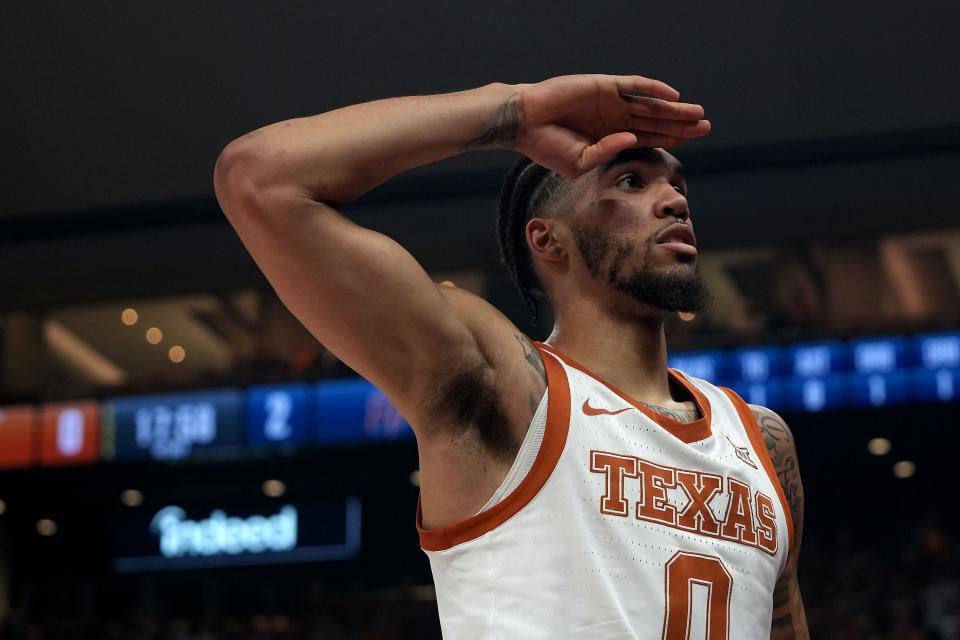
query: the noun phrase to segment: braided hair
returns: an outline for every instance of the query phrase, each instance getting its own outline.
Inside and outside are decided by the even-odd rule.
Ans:
[[[538,322],[539,314],[538,296],[546,297],[546,293],[533,268],[532,259],[525,237],[525,225],[532,217],[548,215],[553,207],[566,192],[567,182],[564,177],[524,157],[511,167],[504,179],[500,194],[497,215],[498,240],[502,261],[507,268],[526,305],[532,307],[534,324]]]

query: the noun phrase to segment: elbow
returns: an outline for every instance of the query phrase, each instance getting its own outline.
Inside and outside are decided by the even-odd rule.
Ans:
[[[213,183],[215,195],[222,209],[228,218],[239,213],[259,210],[264,188],[264,181],[260,171],[263,165],[262,151],[252,144],[247,135],[232,141],[223,150],[218,157],[214,168]]]

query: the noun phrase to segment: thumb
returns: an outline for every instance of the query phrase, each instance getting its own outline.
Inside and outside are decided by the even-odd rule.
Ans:
[[[581,152],[577,163],[579,172],[583,174],[611,160],[620,152],[636,145],[638,141],[636,134],[629,132],[619,132],[604,137],[594,144],[585,147]]]

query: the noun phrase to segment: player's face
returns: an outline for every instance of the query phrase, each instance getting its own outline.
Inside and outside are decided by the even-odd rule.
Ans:
[[[584,264],[592,277],[646,305],[664,311],[701,311],[709,301],[707,289],[697,270],[697,247],[686,194],[686,183],[680,163],[670,154],[660,149],[632,149],[618,155],[614,161],[594,171],[571,223],[575,241]]]

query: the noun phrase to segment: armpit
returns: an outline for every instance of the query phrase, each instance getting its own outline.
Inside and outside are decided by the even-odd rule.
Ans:
[[[496,391],[493,374],[489,367],[478,364],[453,375],[438,386],[432,402],[432,414],[441,422],[449,423],[452,429],[461,433],[466,430],[474,430],[487,451],[495,458],[512,459],[519,447],[510,428],[506,414]]]

